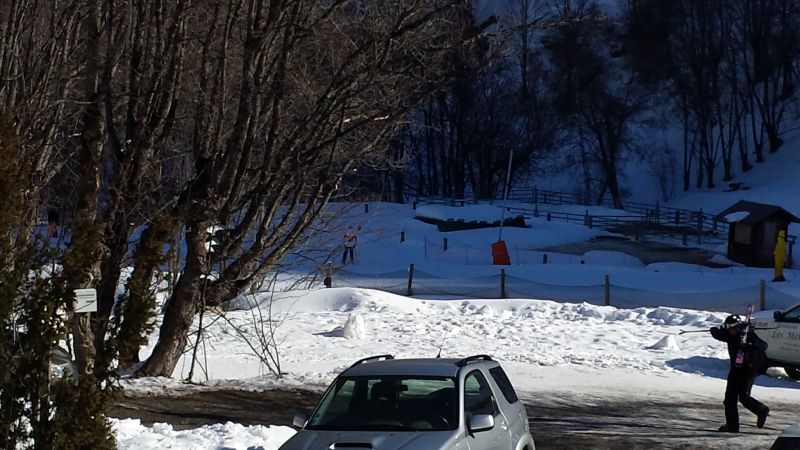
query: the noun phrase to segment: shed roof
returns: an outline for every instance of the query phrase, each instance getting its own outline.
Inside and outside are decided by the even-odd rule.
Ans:
[[[736,221],[752,225],[762,222],[772,216],[778,214],[782,215],[787,218],[790,222],[800,223],[800,219],[779,206],[741,200],[717,214],[716,219],[728,220],[726,217],[732,214],[745,212],[747,215]]]

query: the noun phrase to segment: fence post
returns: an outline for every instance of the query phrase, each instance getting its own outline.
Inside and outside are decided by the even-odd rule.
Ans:
[[[604,303],[606,306],[610,306],[610,283],[609,276],[607,273],[604,278]]]
[[[368,213],[369,211],[369,205],[370,204],[366,203],[364,205],[364,213]]]
[[[443,251],[445,251],[446,253],[448,246],[448,242],[447,238],[443,238]]]
[[[538,205],[538,187],[536,186],[534,186],[533,192],[534,204],[535,206]]]
[[[683,233],[682,239],[682,243],[685,247],[687,244],[687,234],[685,233]]]
[[[534,217],[539,217],[538,203],[534,205],[534,211],[533,213]]]
[[[404,231],[401,231],[400,234],[400,242],[404,242],[405,240],[405,235]]]
[[[760,280],[759,289],[759,296],[760,304],[759,302],[760,310],[760,311],[764,311],[766,309],[765,300],[765,280],[761,279],[763,280]]]
[[[548,222],[551,221],[551,214],[549,211],[547,214],[547,220]]]
[[[500,298],[506,298],[506,293],[505,280],[506,282],[505,275],[505,270],[501,268],[500,275]]]
[[[413,202],[412,203],[412,210],[416,210],[417,204],[417,202],[415,201]]]
[[[413,263],[409,265],[408,272],[407,294],[407,296],[411,296],[412,294],[413,272],[414,274],[414,265]]]
[[[543,264],[547,264],[548,258],[548,256],[545,252],[543,255]]]
[[[675,216],[674,221],[675,225],[679,225],[680,223],[681,217],[680,211],[675,211]]]
[[[655,222],[658,223],[660,222],[660,208],[659,201],[656,201],[655,210]]]
[[[700,208],[698,215],[698,223],[697,221],[698,234],[697,238],[698,244],[702,244],[703,232],[704,224],[704,220],[702,208]]]

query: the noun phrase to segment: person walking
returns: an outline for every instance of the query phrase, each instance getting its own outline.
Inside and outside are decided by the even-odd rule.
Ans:
[[[349,226],[344,236],[344,250],[342,258],[342,264],[346,264],[348,253],[352,264],[354,261],[354,250],[357,244],[357,236],[355,230]]]
[[[767,361],[766,353],[767,343],[758,337],[752,329],[737,315],[732,315],[727,317],[721,327],[711,327],[710,332],[712,337],[727,344],[730,361],[730,368],[728,373],[724,401],[726,423],[718,429],[722,432],[739,433],[739,425],[738,402],[758,417],[756,424],[759,428],[763,427],[769,414],[769,408],[751,396],[751,389],[756,377],[766,371]],[[745,339],[741,338],[743,333],[746,333]],[[740,352],[743,352],[741,357],[737,358]]]

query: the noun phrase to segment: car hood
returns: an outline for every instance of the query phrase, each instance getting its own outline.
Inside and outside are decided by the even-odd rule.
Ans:
[[[780,437],[800,437],[800,423],[795,423],[797,424],[792,425],[784,430],[780,435]]]
[[[751,317],[753,319],[767,320],[772,321],[774,316],[774,313],[778,310],[764,310],[766,311],[762,311],[754,312]]]
[[[448,442],[456,436],[457,431],[393,432],[338,431],[337,431],[301,430],[290,439],[279,450],[326,450],[334,448],[344,450],[360,449],[391,450],[437,449],[448,447]]]

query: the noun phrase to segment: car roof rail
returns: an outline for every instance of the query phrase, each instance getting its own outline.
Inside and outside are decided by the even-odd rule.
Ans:
[[[385,354],[381,355],[378,355],[365,358],[362,359],[357,361],[349,367],[351,367],[351,368],[361,364],[369,361],[382,359],[387,360],[389,360],[394,359],[393,355],[389,354]]]
[[[478,354],[480,355],[475,355],[464,358],[456,362],[456,366],[460,367],[464,367],[469,363],[473,361],[481,360],[490,361],[494,360],[488,355],[482,354]]]

